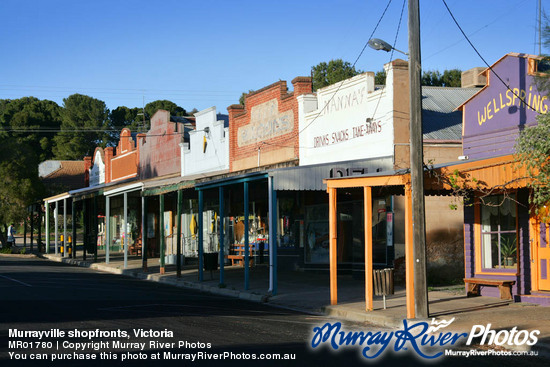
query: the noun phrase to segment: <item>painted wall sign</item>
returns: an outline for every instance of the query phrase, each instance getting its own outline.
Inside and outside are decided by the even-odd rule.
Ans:
[[[486,134],[507,128],[515,128],[519,126],[535,122],[536,116],[540,113],[547,113],[550,105],[547,97],[538,90],[533,76],[528,74],[528,58],[509,55],[491,67],[502,78],[506,85],[502,82],[489,70],[489,85],[478,93],[473,99],[466,103],[464,107],[465,116],[464,135]]]
[[[279,136],[292,132],[294,125],[294,118],[293,111],[291,110],[280,113],[277,99],[273,99],[251,108],[251,118],[249,124],[238,129],[238,146],[242,147]]]
[[[393,155],[393,122],[391,112],[392,104],[391,91],[374,90],[374,73],[365,73],[317,91],[317,99],[313,96],[301,99],[303,113],[300,114],[300,165],[307,165],[388,156]]]
[[[329,177],[332,178],[347,177],[356,175],[360,175],[368,173],[368,169],[366,168],[345,168],[335,167],[330,170],[330,174]]]
[[[534,76],[529,74],[529,63],[535,63],[534,56],[519,54],[508,54],[492,66],[493,71],[488,71],[488,85],[464,105],[463,153],[473,159],[512,154],[520,130],[526,125],[536,123],[536,116],[549,110],[550,102],[545,94],[538,90]],[[502,82],[495,74],[501,77]]]

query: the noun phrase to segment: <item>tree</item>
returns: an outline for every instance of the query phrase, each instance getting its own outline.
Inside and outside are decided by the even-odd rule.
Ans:
[[[441,75],[441,80],[442,86],[447,87],[461,87],[461,81],[462,71],[458,69],[453,69],[449,70],[444,70],[442,77]]]
[[[516,156],[521,165],[527,169],[527,173],[530,179],[528,184],[532,191],[530,201],[535,207],[538,212],[550,202],[550,139],[547,138],[550,136],[550,116],[547,114],[542,114],[537,117],[537,125],[529,127],[523,130],[518,138],[515,149]],[[543,213],[547,217],[547,213]]]
[[[322,62],[317,65],[312,67],[313,89],[315,91],[321,88],[355,76],[362,73],[362,71],[358,70],[348,62],[344,62],[341,58],[327,62]]]
[[[59,129],[61,121],[60,116],[61,109],[55,102],[47,100],[40,100],[34,97],[25,97],[20,99],[10,100],[0,100],[0,124],[5,131],[4,136],[20,144],[30,145],[36,154],[39,161],[44,161],[53,157],[52,146],[53,148],[53,142],[52,138]]]
[[[385,85],[386,81],[386,74],[385,70],[381,70],[375,73],[375,85]]]
[[[450,70],[445,70],[442,75],[439,71],[424,71],[421,78],[421,84],[424,86],[430,86],[453,87],[461,87],[461,76],[462,72],[458,69],[452,69]]]
[[[0,140],[0,177],[3,177],[0,181],[0,223],[3,227],[0,233],[0,239],[5,245],[6,234],[8,225],[13,222],[15,223],[20,222],[28,215],[26,208],[41,197],[43,193],[43,187],[38,177],[38,161],[36,153],[30,144],[22,144],[9,137],[5,137]]]
[[[57,159],[76,160],[81,160],[85,156],[92,154],[97,146],[105,147],[109,141],[108,128],[108,110],[104,102],[89,96],[78,94],[74,94],[64,99],[64,107],[61,113],[61,131],[54,137],[54,146],[53,151]]]
[[[120,133],[123,128],[129,128],[132,132],[147,133],[147,121],[143,113],[143,109],[135,107],[136,108],[129,108],[124,106],[120,106],[110,112],[109,117],[109,143],[106,145],[113,146],[117,146],[120,137]]]
[[[185,109],[172,102],[168,100],[157,100],[147,104],[145,107],[146,119],[150,119],[154,114],[157,110],[161,109],[169,111],[171,116],[187,116],[187,113]]]

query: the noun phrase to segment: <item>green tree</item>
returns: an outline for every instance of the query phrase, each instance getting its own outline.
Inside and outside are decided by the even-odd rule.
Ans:
[[[421,84],[424,86],[441,86],[441,75],[439,71],[424,71],[422,74],[421,80]]]
[[[375,73],[375,85],[385,85],[386,81],[386,74],[385,70],[381,70]]]
[[[10,223],[17,223],[22,221],[28,214],[26,208],[41,197],[43,193],[43,187],[38,177],[38,160],[36,152],[30,144],[22,144],[8,136],[4,136],[0,141],[0,177],[3,177],[0,181],[0,223],[2,226],[2,231],[0,231],[0,240],[5,244],[7,228]]]
[[[145,133],[148,129],[147,121],[143,113],[143,109],[135,107],[136,108],[129,108],[124,106],[120,106],[109,113],[109,146],[116,146],[119,140],[120,134],[123,128],[129,128],[132,132]]]
[[[537,211],[546,205],[550,202],[550,139],[547,138],[550,136],[550,115],[546,114],[537,115],[537,125],[529,127],[523,130],[518,138],[515,149],[515,153],[516,157],[522,166],[526,168],[528,176],[530,179],[528,184],[532,191],[530,201],[535,207]]]
[[[429,86],[452,87],[461,87],[461,76],[462,72],[458,69],[452,69],[450,70],[446,70],[442,73],[436,70],[436,71],[431,70],[423,72],[421,79],[421,84],[424,86]]]
[[[64,99],[64,107],[61,112],[61,131],[54,137],[54,146],[53,151],[57,159],[74,160],[81,160],[85,156],[92,154],[97,146],[105,147],[109,141],[108,126],[108,110],[104,102],[89,96],[78,94],[74,94]]]
[[[358,70],[348,62],[344,62],[341,58],[327,62],[322,62],[317,65],[312,67],[313,87],[314,91],[324,87],[352,77],[362,73],[362,71]]]
[[[462,71],[458,69],[453,69],[449,70],[445,70],[442,75],[441,78],[442,86],[447,87],[461,87],[461,81]]]
[[[34,97],[25,97],[20,99],[10,100],[0,100],[0,122],[5,137],[9,136],[11,140],[21,144],[29,145],[35,151],[38,161],[44,161],[53,157],[52,146],[53,148],[53,142],[52,138],[59,129],[60,125],[60,113],[61,109],[55,102],[47,100],[40,100]]]
[[[185,109],[172,102],[168,100],[157,100],[147,104],[145,107],[146,118],[149,119],[155,114],[157,110],[161,109],[169,111],[172,116],[187,116],[187,113]]]

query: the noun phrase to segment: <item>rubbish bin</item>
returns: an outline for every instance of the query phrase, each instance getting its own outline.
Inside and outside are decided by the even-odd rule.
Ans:
[[[205,253],[203,254],[204,266],[204,270],[207,271],[212,271],[217,270],[218,266],[218,253]]]
[[[390,295],[394,294],[394,268],[387,268],[385,269],[378,269],[373,271],[374,281],[374,285],[375,295],[379,296],[383,295],[384,309],[386,309],[386,295]]]

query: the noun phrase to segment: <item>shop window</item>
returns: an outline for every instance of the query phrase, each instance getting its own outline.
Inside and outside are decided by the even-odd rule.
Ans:
[[[487,269],[517,270],[517,223],[516,219],[517,215],[515,196],[506,197],[503,195],[495,195],[484,198],[481,210],[481,231],[482,239],[481,243],[482,249],[482,268]]]

